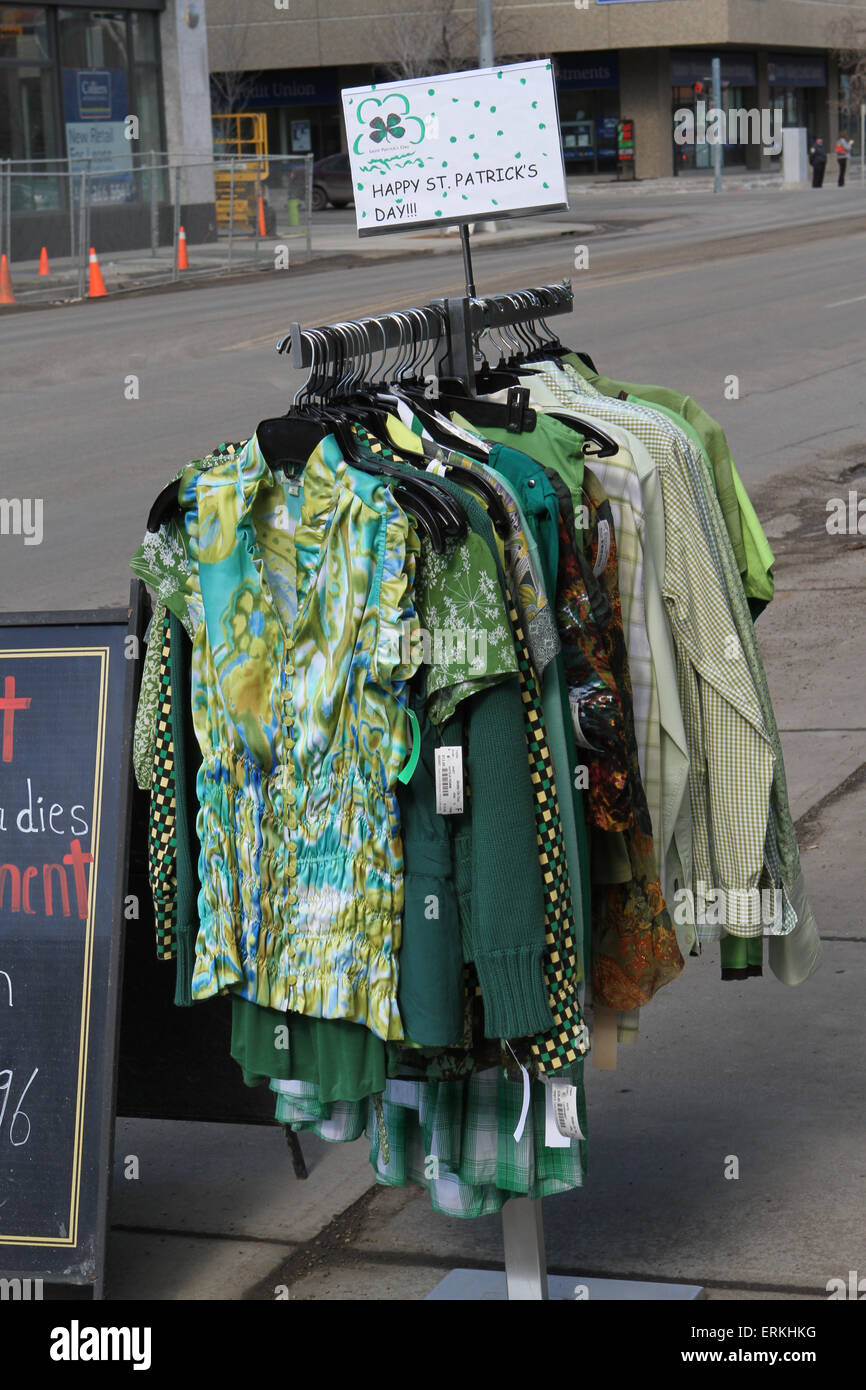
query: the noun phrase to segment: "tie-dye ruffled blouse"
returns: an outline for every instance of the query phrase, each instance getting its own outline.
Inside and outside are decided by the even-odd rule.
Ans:
[[[395,784],[408,752],[407,681],[414,671],[410,658],[418,622],[412,606],[417,535],[382,480],[347,465],[334,438],[328,436],[293,480],[271,472],[254,437],[232,461],[204,473],[186,473],[179,486],[190,550],[188,602],[194,629],[192,713],[203,759],[198,779],[201,892],[192,994],[197,1001],[228,990],[263,1005],[320,1017],[354,1020],[387,1041],[404,1036],[395,996],[403,898],[403,856]]]

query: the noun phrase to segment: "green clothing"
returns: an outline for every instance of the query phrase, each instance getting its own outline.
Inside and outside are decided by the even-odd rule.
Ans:
[[[192,646],[188,635],[179,618],[171,611],[169,618],[171,661],[171,722],[175,761],[176,839],[176,976],[175,1003],[184,1007],[192,1004],[191,988],[198,928],[198,898],[200,887],[198,872],[199,841],[196,828],[198,809],[196,782],[201,756],[193,727],[191,705],[191,670]]]
[[[521,1139],[514,1138],[523,1104],[523,1085],[498,1069],[489,1069],[464,1080],[389,1083],[380,1106],[374,1101],[335,1106],[323,1101],[314,1086],[275,1081],[276,1119],[298,1131],[309,1131],[329,1142],[352,1142],[366,1133],[371,1142],[370,1157],[378,1182],[393,1186],[415,1182],[427,1188],[434,1210],[457,1217],[475,1217],[498,1211],[511,1196],[544,1197],[581,1185],[586,1164],[586,1143],[577,1137],[561,1148],[546,1144],[546,1102],[544,1082],[537,1080],[531,1084],[529,1113]],[[581,1062],[576,1068],[577,1110],[582,1135],[587,1133]]]
[[[241,1068],[247,1085],[269,1084],[271,1079],[300,1080],[317,1085],[323,1101],[358,1101],[384,1090],[386,1078],[386,1045],[366,1028],[346,1020],[316,1018],[272,1009],[234,995],[232,999],[231,1055]]]
[[[514,434],[485,427],[474,431],[485,439],[502,434],[511,442],[494,446],[489,462],[507,487],[506,506],[517,507],[531,565],[540,570],[545,589],[555,604],[559,560],[558,503],[557,493],[547,477],[541,460],[549,455],[558,461],[571,487],[578,474],[582,480],[582,465],[570,451],[580,452],[580,434],[560,422],[550,420],[538,412],[535,430]],[[560,646],[558,642],[554,661],[545,667],[542,678],[542,698],[547,739],[556,775],[568,869],[575,901],[579,892],[582,927],[580,934],[582,975],[588,975],[590,967],[590,854],[583,807],[583,791],[575,785],[573,771],[579,764]],[[521,451],[527,440],[540,457]],[[457,419],[465,428],[475,428],[467,422]]]
[[[410,694],[410,707],[417,719],[413,735],[420,738],[420,758],[408,783],[397,785],[404,849],[405,893],[403,931],[399,959],[398,1001],[408,1039],[421,1046],[448,1046],[460,1043],[464,1030],[464,955],[453,868],[451,818],[437,814],[435,802],[435,746],[440,742],[425,710],[425,691],[416,683]],[[456,718],[462,721],[462,709]]]
[[[773,597],[774,585],[771,569],[775,558],[734,465],[723,429],[707,412],[690,397],[667,388],[618,382],[592,371],[574,354],[565,354],[562,360],[603,393],[612,396],[620,396],[624,392],[632,401],[666,407],[692,427],[702,442],[712,475],[728,533],[753,616],[757,615]]]
[[[545,973],[549,990],[553,1027],[535,1036],[531,1044],[533,1060],[540,1070],[557,1073],[569,1067],[588,1050],[588,1034],[580,1007],[577,987],[581,977],[577,924],[583,918],[573,898],[564,847],[560,805],[553,763],[545,731],[540,689],[504,570],[499,568],[500,586],[509,603],[509,618],[514,632],[520,670],[520,687],[524,718],[523,752],[528,758],[533,788],[538,857],[544,872]],[[499,564],[499,554],[494,531],[484,508],[469,492],[445,476],[440,483],[460,501],[472,529],[482,534]],[[554,499],[552,522],[558,528],[555,495],[542,471],[542,482]],[[524,466],[535,467],[523,455],[514,455]],[[500,455],[512,452],[494,445]]]
[[[468,786],[463,812],[449,817],[454,853],[454,876],[461,913],[464,958],[475,964],[484,1001],[486,1037],[529,1037],[548,1029],[551,1014],[543,967],[545,901],[535,835],[535,803],[526,753],[520,683],[508,673],[517,669],[514,642],[504,603],[501,574],[493,530],[484,508],[467,492],[445,478],[442,485],[457,495],[480,546],[486,547],[486,558],[463,543],[448,547],[440,557],[424,544],[414,601],[422,630],[435,637],[436,629],[461,624],[484,632],[488,625],[497,639],[487,650],[488,674],[479,682],[471,677],[471,662],[459,663],[453,673],[454,689],[441,684],[442,668],[438,669],[436,699],[427,703],[431,720],[437,724],[441,710],[457,709],[440,727],[443,743],[463,747]],[[356,437],[374,456],[385,452],[365,431],[355,430]],[[454,1038],[427,1039],[415,1036],[407,1025],[407,1033],[413,1042],[453,1043]],[[474,553],[480,562],[474,570],[466,568],[466,557]],[[497,634],[503,626],[509,641],[507,654]],[[410,953],[410,967],[421,960]],[[388,450],[390,462],[402,462]]]
[[[487,440],[520,452],[546,469],[554,469],[568,486],[576,511],[583,505],[582,491],[584,459],[583,450],[583,438],[578,429],[537,411],[534,429],[517,433],[501,428],[486,426],[481,430],[452,411],[451,420],[483,436]]]

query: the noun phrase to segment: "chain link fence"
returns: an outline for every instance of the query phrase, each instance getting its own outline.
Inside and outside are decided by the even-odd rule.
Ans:
[[[90,248],[95,251],[105,288],[110,293],[181,280],[270,269],[285,270],[311,257],[312,155],[221,156],[212,160],[169,158],[164,152],[126,155],[121,162],[110,158],[19,161],[0,160],[0,252],[6,253],[16,302],[65,301],[87,297],[90,287]]]

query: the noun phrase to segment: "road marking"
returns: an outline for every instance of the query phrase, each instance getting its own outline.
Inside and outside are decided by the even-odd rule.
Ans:
[[[825,306],[829,308],[835,307],[839,307],[861,301],[866,300],[866,294],[865,294],[831,303]]]

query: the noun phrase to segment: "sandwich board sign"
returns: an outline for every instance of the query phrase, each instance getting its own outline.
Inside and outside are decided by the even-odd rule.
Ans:
[[[86,1285],[101,1293],[113,1129],[117,1023],[129,827],[130,751],[135,662],[129,644],[127,610],[0,616],[0,1275],[14,1297],[32,1297],[43,1281]]]
[[[510,218],[568,208],[556,93],[551,61],[542,60],[348,89],[342,92],[359,237],[364,237],[412,227],[423,229],[463,223],[483,218]]]

